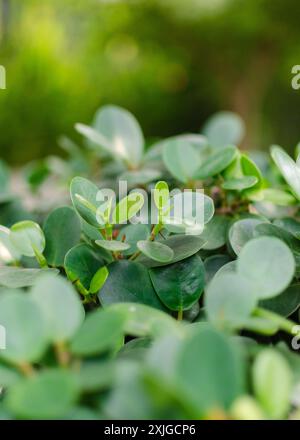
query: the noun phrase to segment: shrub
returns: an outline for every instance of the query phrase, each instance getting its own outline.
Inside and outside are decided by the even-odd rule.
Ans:
[[[70,179],[70,198],[73,206],[60,206],[50,211],[43,220],[44,212],[36,208],[29,219],[10,190],[8,169],[3,164],[0,171],[1,193],[0,214],[4,224],[0,230],[0,323],[6,337],[6,348],[0,350],[1,418],[111,419],[210,419],[214,418],[257,419],[298,417],[297,390],[300,362],[296,352],[298,336],[297,316],[300,303],[299,275],[300,227],[298,216],[300,193],[299,160],[295,161],[278,146],[271,147],[272,162],[264,155],[253,157],[237,148],[244,131],[243,122],[233,113],[220,113],[205,124],[203,134],[187,134],[160,141],[146,150],[142,132],[135,118],[125,110],[108,105],[98,112],[92,126],[77,124],[76,128],[84,136],[87,153],[64,138],[71,156],[69,160],[59,162],[61,169],[60,178]],[[38,164],[27,176],[37,191],[54,169],[49,166],[42,179],[32,179],[40,174]],[[114,200],[113,193],[107,191],[107,183],[114,189],[119,181],[125,181],[131,191]],[[75,176],[81,156],[86,162],[85,177]],[[96,159],[101,162],[101,177],[94,173]]]

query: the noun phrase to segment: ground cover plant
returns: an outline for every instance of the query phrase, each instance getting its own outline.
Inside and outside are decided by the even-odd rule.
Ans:
[[[62,137],[61,144],[70,156],[66,158],[49,158],[24,170],[24,177],[37,202],[29,212],[11,189],[11,172],[3,162],[0,167],[0,324],[2,345],[0,351],[0,417],[4,419],[158,419],[257,419],[300,418],[299,306],[300,302],[300,222],[299,217],[300,183],[299,147],[295,151],[295,161],[279,146],[271,146],[270,156],[257,152],[250,154],[238,148],[244,133],[243,121],[236,115],[225,111],[213,116],[198,134],[183,134],[147,145],[135,117],[125,110],[114,106],[105,106],[98,111],[91,126],[76,123],[76,128],[83,136],[83,146],[79,146],[69,139]],[[42,187],[50,182],[55,193],[59,185],[68,189],[54,208],[44,200],[42,210],[40,204]],[[121,182],[126,182],[129,191],[120,195]],[[185,208],[176,212],[177,205]]]

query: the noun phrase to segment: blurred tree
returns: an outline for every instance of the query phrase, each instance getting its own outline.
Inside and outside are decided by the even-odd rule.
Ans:
[[[258,148],[267,147],[271,141],[291,147],[299,140],[298,122],[300,93],[290,87],[292,65],[299,64],[300,54],[299,40],[300,32],[297,20],[298,0],[184,0],[45,0],[41,2],[37,0],[10,0],[10,21],[8,38],[0,40],[0,62],[7,67],[7,89],[0,92],[0,155],[16,163],[57,151],[56,139],[62,132],[75,137],[73,126],[76,121],[89,122],[98,107],[106,103],[119,104],[131,110],[141,122],[147,136],[165,136],[185,131],[198,131],[206,117],[221,108],[239,112],[246,122],[248,130],[244,146]],[[2,29],[4,12],[7,0],[2,0]]]

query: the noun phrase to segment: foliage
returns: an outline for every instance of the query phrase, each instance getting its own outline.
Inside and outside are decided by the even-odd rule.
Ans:
[[[298,338],[297,315],[300,307],[299,282],[300,271],[299,166],[278,146],[271,148],[274,163],[267,159],[261,170],[250,155],[238,148],[243,128],[241,120],[233,115],[220,114],[212,118],[202,134],[183,135],[156,143],[145,153],[142,130],[133,115],[118,107],[106,106],[98,112],[99,120],[95,127],[76,125],[102,164],[102,180],[76,176],[70,182],[70,206],[59,206],[46,215],[36,207],[34,219],[18,218],[6,207],[17,202],[10,188],[10,174],[4,166],[0,169],[2,186],[0,216],[6,220],[0,230],[0,324],[6,328],[6,349],[0,351],[0,416],[4,418],[97,419],[157,418],[178,419],[260,419],[297,417],[300,407],[297,399],[300,365],[299,357],[289,346],[293,337]],[[124,180],[124,172],[128,178],[129,193],[114,198],[105,185]],[[69,178],[74,172],[69,163]],[[177,211],[178,203],[185,207]]]

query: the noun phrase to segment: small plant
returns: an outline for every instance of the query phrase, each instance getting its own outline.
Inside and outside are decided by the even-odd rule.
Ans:
[[[68,141],[71,158],[67,163],[71,204],[57,207],[44,216],[44,210],[26,213],[10,189],[10,172],[4,164],[0,166],[0,262],[0,323],[6,330],[6,348],[0,351],[0,418],[50,419],[216,419],[268,419],[299,418],[299,383],[300,359],[292,344],[299,336],[298,315],[300,303],[300,222],[299,218],[300,180],[299,159],[294,160],[278,146],[271,147],[271,160],[264,154],[249,154],[237,148],[245,131],[240,117],[228,112],[215,115],[205,125],[201,134],[186,134],[159,141],[146,150],[142,132],[136,120],[128,111],[110,105],[99,110],[92,126],[77,124],[76,129],[84,135],[86,151]],[[86,170],[83,176],[77,176],[72,154],[85,158]],[[121,181],[128,183],[129,193],[116,196],[116,188]],[[35,192],[44,183],[44,178],[35,184]],[[95,174],[94,162],[101,165]]]

